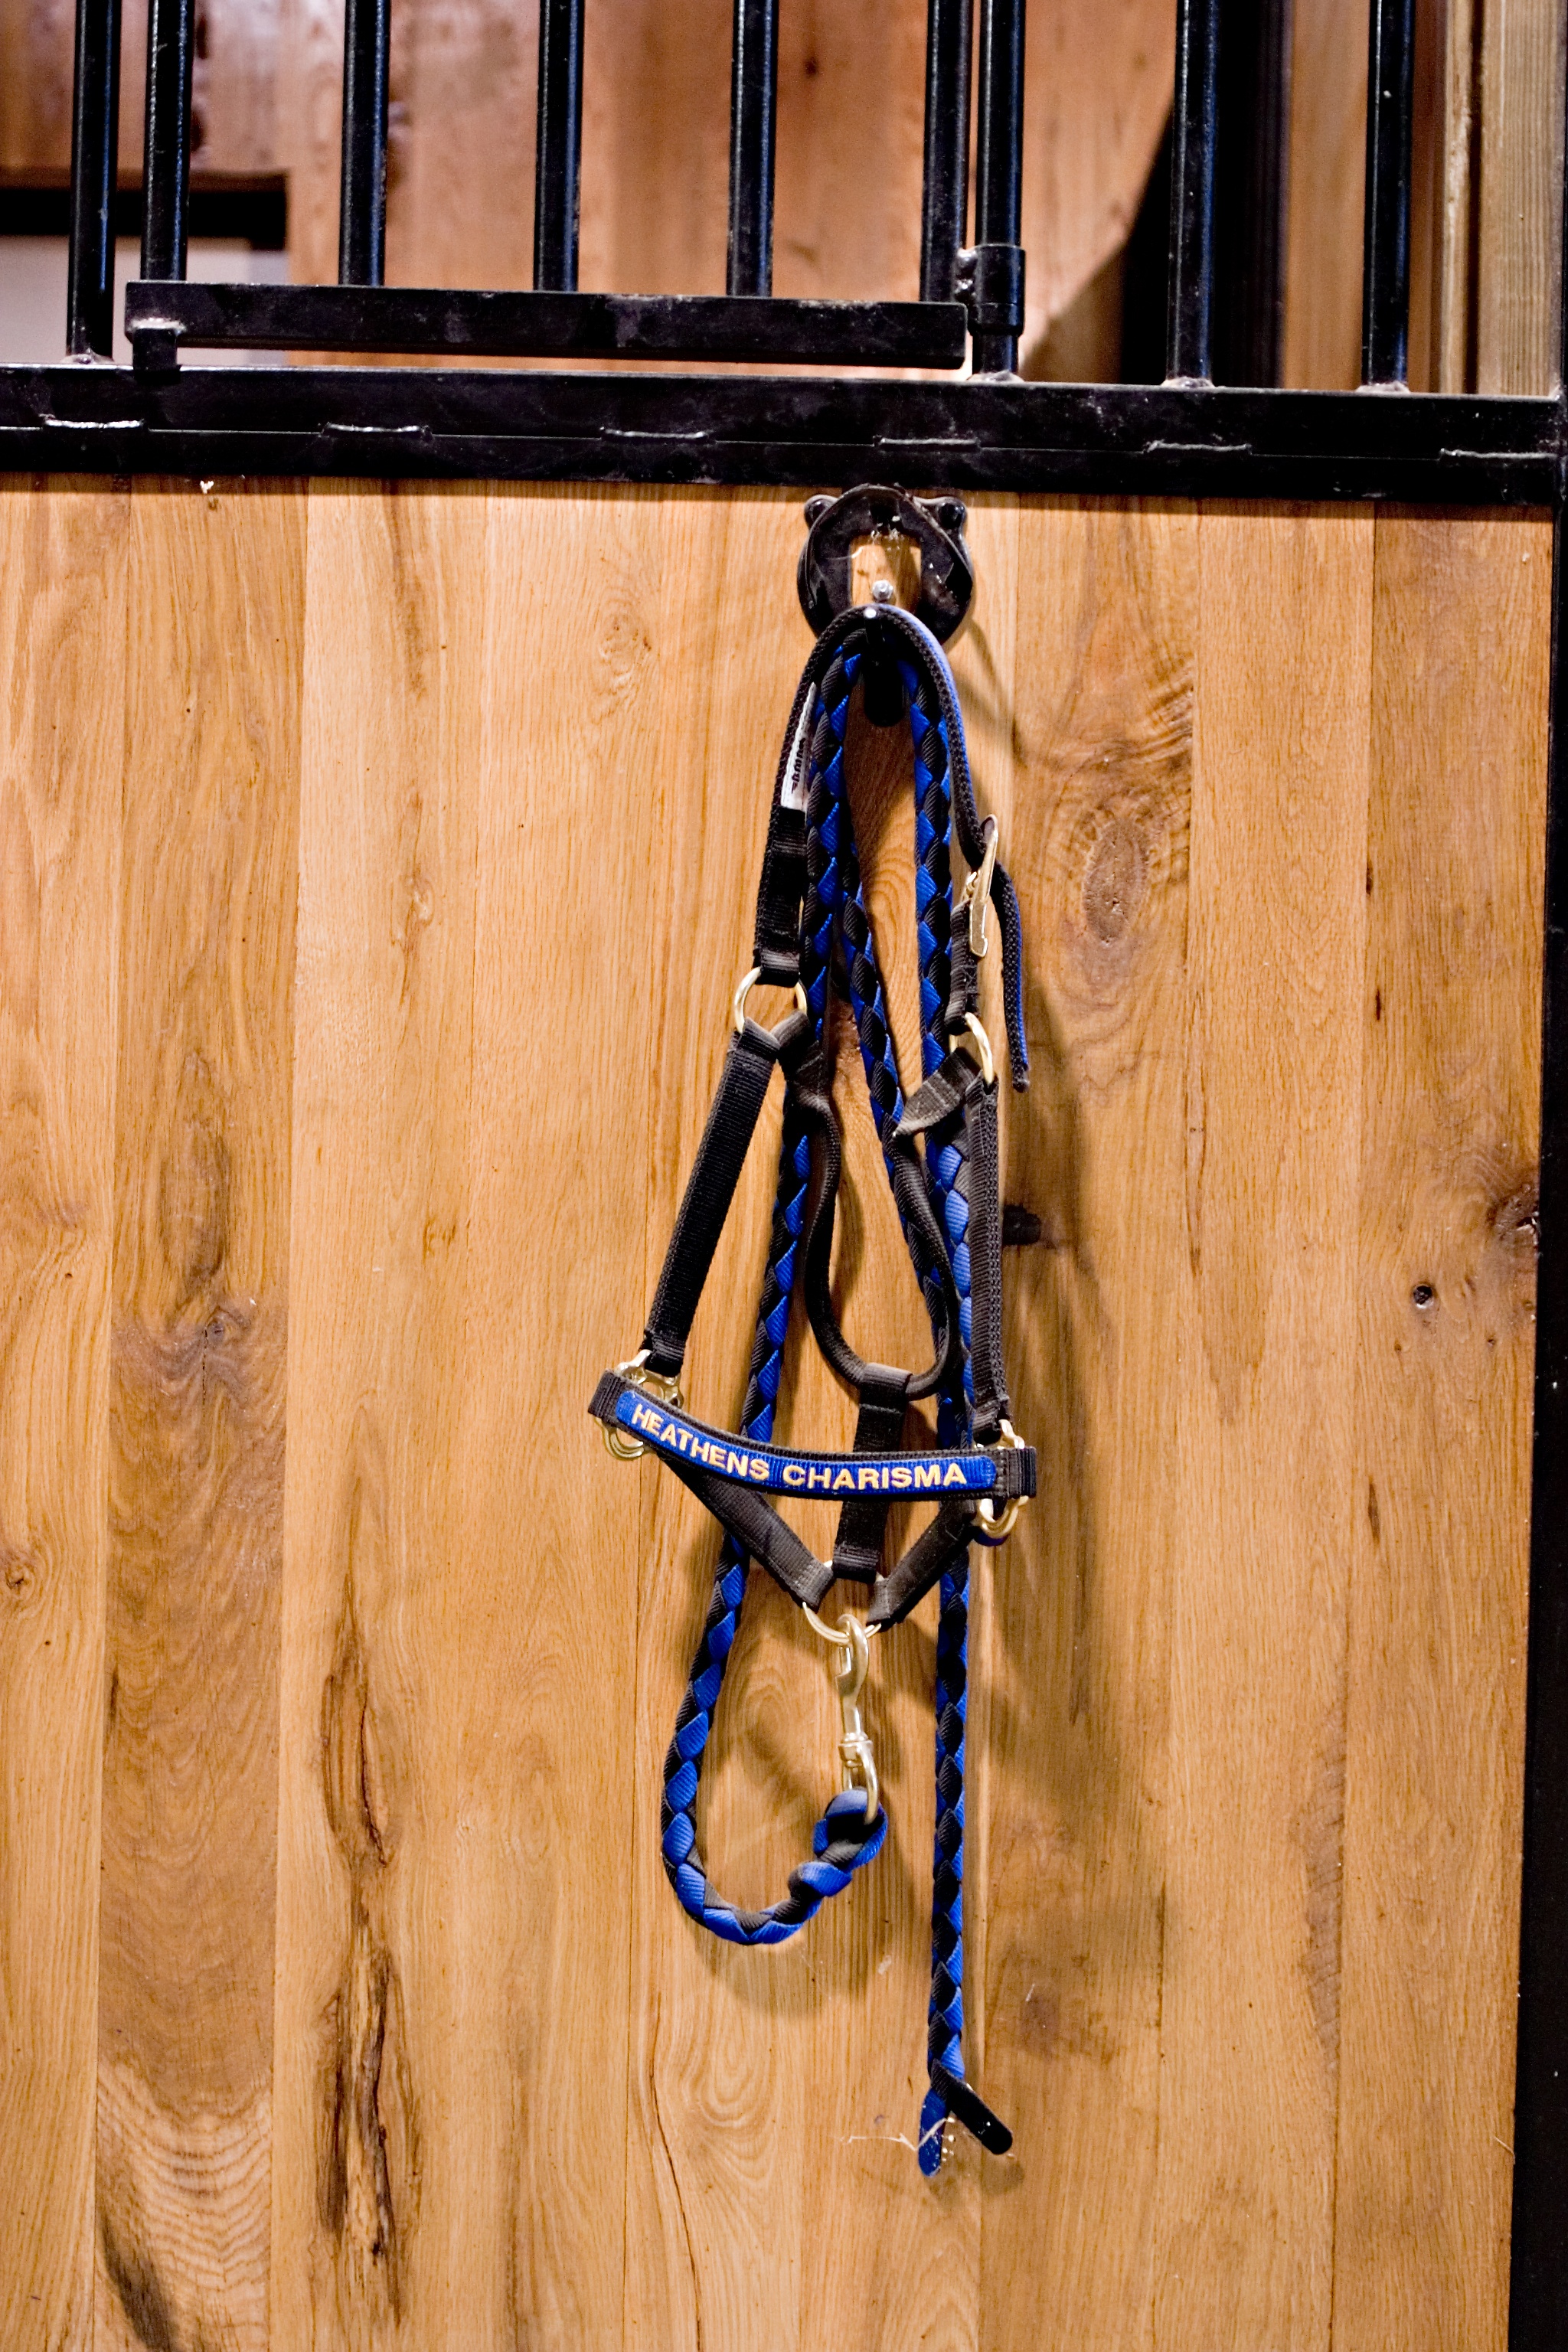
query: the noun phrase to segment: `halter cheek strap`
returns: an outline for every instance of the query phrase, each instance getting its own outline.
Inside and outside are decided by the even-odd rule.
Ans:
[[[923,2173],[939,2169],[954,2120],[994,2153],[1005,2153],[1012,2137],[965,2080],[963,2047],[963,1824],[969,1548],[1001,1544],[1036,1486],[1036,1455],[1013,1433],[1002,1357],[996,1081],[978,1003],[990,909],[1000,931],[1009,1061],[1016,1087],[1027,1084],[1017,900],[997,856],[996,824],[976,810],[953,679],[936,639],[912,614],[881,606],[846,614],[822,632],[795,699],[777,770],[758,896],[752,966],[735,994],[734,1030],[637,1357],[603,1376],[589,1406],[620,1459],[650,1452],[701,1499],[724,1529],[713,1594],[665,1766],[660,1848],[672,1888],[689,1916],[726,1941],[767,1945],[787,1939],[880,1851],[887,1831],[874,1756],[858,1708],[873,1636],[900,1622],[933,1585],[940,1587],[936,1678],[936,1816],[928,2077],[917,2152]],[[728,1904],[710,1885],[698,1847],[695,1814],[700,1771],[753,1559],[797,1601],[835,1655],[846,1787],[829,1801],[782,1901],[757,1910]],[[932,1330],[931,1364],[912,1371],[860,1359],[834,1313],[828,1276],[842,1150],[826,1065],[828,1002],[836,973],[848,997],[889,1182]],[[914,744],[922,1083],[907,1103],[901,1091],[847,789],[844,750],[850,699],[873,652],[878,679],[902,691]],[[785,1081],[779,1174],[745,1402],[736,1433],[687,1413],[679,1383],[694,1317],[775,1066]],[[853,1450],[826,1454],[772,1444],[785,1339],[797,1291],[825,1358],[858,1402]],[[784,1497],[836,1503],[840,1516],[830,1559],[819,1559],[774,1507]],[[887,1517],[895,1502],[933,1501],[936,1514],[890,1568],[881,1565]],[[815,1612],[837,1577],[870,1587],[868,1615],[828,1627]],[[746,1016],[747,992],[758,982],[794,990],[796,1008],[772,1031]],[[906,1446],[906,1409],[921,1396],[936,1400],[937,1444]],[[969,878],[955,908],[950,855],[955,829]]]

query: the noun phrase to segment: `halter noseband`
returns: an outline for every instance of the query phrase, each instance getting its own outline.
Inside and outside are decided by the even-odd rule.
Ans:
[[[887,1829],[872,1748],[858,1711],[871,1639],[940,1585],[935,1703],[937,1795],[928,2074],[917,2154],[926,2175],[940,2168],[954,2118],[994,2154],[1011,2147],[1011,2134],[964,2080],[963,2047],[963,1820],[969,1546],[1002,1543],[1036,1486],[1036,1454],[1013,1432],[1001,1349],[1001,1231],[994,1066],[979,1012],[979,966],[988,951],[987,909],[999,919],[1009,1061],[1016,1087],[1026,1085],[1018,904],[997,855],[997,824],[977,813],[953,678],[935,635],[912,614],[881,604],[847,611],[824,627],[795,695],[773,789],[751,965],[735,992],[731,1039],[637,1354],[602,1377],[589,1407],[618,1459],[653,1451],[719,1519],[724,1534],[710,1606],[666,1762],[660,1841],[667,1874],[684,1909],[719,1937],[750,1945],[785,1941],[880,1851]],[[791,1874],[785,1898],[760,1911],[730,1906],[709,1883],[695,1840],[697,1787],[752,1559],[769,1570],[833,1649],[845,1782],[815,1827],[812,1858]],[[917,1372],[863,1360],[847,1339],[831,1306],[828,1274],[842,1150],[825,1053],[837,950],[856,1024],[874,1123],[932,1336],[932,1362]],[[851,693],[868,669],[900,690],[914,737],[922,1084],[906,1102],[899,1080],[844,772]],[[700,1422],[686,1412],[679,1383],[692,1321],[775,1065],[784,1073],[783,1136],[770,1244],[739,1434]],[[819,1454],[772,1444],[787,1325],[797,1293],[827,1362],[859,1402],[852,1452]],[[817,1558],[768,1498],[837,1500],[841,1506],[832,1557]],[[886,1520],[894,1501],[933,1500],[936,1516],[889,1569],[881,1565]],[[839,1578],[869,1587],[868,1614],[829,1627],[816,1612]],[[746,999],[758,983],[794,991],[795,1008],[772,1030],[749,1017]],[[935,1397],[938,1444],[919,1451],[904,1444],[908,1404]],[[969,874],[955,908],[950,862],[954,829]]]

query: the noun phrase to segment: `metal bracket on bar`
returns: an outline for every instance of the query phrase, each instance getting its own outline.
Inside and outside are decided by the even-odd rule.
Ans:
[[[817,635],[852,604],[852,551],[857,542],[879,537],[909,540],[921,557],[921,586],[913,612],[941,642],[952,636],[966,614],[973,590],[973,567],[963,536],[967,509],[953,496],[923,500],[891,486],[862,483],[837,499],[818,496],[806,503],[808,530],[797,568],[797,590],[805,615]]]
[[[990,243],[959,250],[954,275],[954,295],[966,308],[972,332],[1016,336],[1022,334],[1025,319],[1026,249],[1016,244]]]

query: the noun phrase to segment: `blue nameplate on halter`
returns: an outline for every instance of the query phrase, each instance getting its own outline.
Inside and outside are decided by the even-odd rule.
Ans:
[[[795,1496],[840,1498],[858,1494],[886,1496],[939,1496],[952,1492],[991,1493],[997,1485],[996,1462],[984,1451],[903,1453],[894,1455],[813,1454],[763,1446],[694,1422],[643,1392],[627,1386],[615,1402],[614,1421],[630,1436],[710,1475],[733,1483]]]

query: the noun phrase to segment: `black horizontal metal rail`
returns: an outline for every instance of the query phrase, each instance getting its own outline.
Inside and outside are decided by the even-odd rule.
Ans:
[[[127,328],[139,348],[154,344],[165,365],[174,348],[287,348],[300,344],[324,351],[452,353],[588,359],[627,358],[843,365],[957,368],[966,353],[967,319],[958,304],[860,303],[721,297],[660,297],[343,287],[279,287],[264,284],[135,282],[127,289]]]
[[[76,468],[116,473],[405,475],[410,477],[829,486],[879,479],[917,488],[1166,496],[1549,504],[1568,458],[1568,426],[1557,400],[1464,396],[1376,400],[1364,395],[1173,386],[1102,388],[994,379],[970,382],[408,369],[184,370],[164,379],[62,367],[0,370],[0,469]]]

